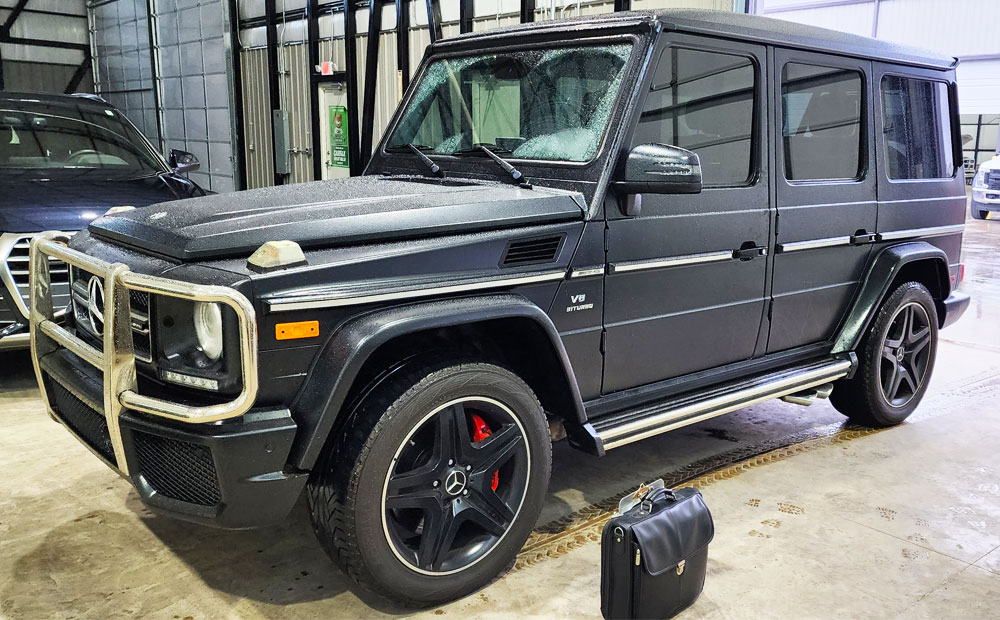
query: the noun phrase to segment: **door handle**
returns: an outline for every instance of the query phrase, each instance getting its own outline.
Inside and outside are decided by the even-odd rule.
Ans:
[[[762,257],[767,255],[767,247],[750,245],[753,242],[749,242],[741,248],[734,250],[733,257],[736,259],[743,261],[748,261],[758,257]]]
[[[857,234],[851,236],[850,241],[851,245],[861,245],[873,243],[878,240],[878,233],[869,233],[862,231]]]

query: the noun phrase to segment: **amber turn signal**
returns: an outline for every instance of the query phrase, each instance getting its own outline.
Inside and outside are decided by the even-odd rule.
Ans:
[[[319,336],[319,321],[303,321],[305,322],[285,323],[280,323],[275,325],[275,336],[276,340],[285,340],[311,338]]]

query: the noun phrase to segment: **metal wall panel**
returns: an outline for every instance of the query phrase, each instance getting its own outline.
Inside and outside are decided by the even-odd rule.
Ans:
[[[77,67],[72,65],[17,61],[10,61],[3,59],[3,73],[5,90],[27,92],[45,92],[62,93],[76,72]],[[89,69],[75,92],[94,92],[92,76]]]
[[[94,58],[96,92],[120,109],[156,145],[160,144],[153,76],[152,57],[150,50],[148,28],[147,0],[117,0],[108,3],[95,5],[91,8],[91,42]]]
[[[288,112],[290,133],[289,145],[292,168],[288,181],[295,183],[313,180],[312,141],[309,92],[310,86],[310,77],[308,65],[308,45],[299,43],[284,45],[279,51],[278,58],[280,65],[279,89],[282,109]]]
[[[246,188],[255,188],[273,185],[274,178],[272,130],[268,81],[269,72],[266,49],[260,48],[241,51],[241,61],[243,92],[242,111],[243,115],[246,175]]]

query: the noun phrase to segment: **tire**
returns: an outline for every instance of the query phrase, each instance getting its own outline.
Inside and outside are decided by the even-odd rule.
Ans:
[[[931,377],[936,354],[938,334],[938,320],[935,303],[927,288],[916,282],[907,282],[897,287],[883,303],[857,351],[859,365],[852,379],[837,381],[830,399],[835,408],[853,421],[867,426],[886,427],[901,423],[912,413],[924,395]]]
[[[986,219],[987,213],[988,212],[978,209],[975,204],[970,202],[970,214],[973,219],[982,220]]]
[[[330,557],[364,589],[404,606],[429,607],[457,599],[482,588],[508,569],[531,531],[543,504],[551,471],[551,443],[544,411],[530,387],[512,372],[493,364],[445,362],[414,364],[393,374],[359,403],[338,439],[329,443],[308,482],[308,499],[315,533]]]

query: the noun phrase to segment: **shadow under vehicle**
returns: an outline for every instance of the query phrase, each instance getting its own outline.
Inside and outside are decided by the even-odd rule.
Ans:
[[[408,604],[431,605],[469,594],[507,568],[534,525],[550,478],[551,440],[566,431],[571,446],[596,454],[770,398],[805,404],[824,396],[853,420],[883,427],[904,421],[925,395],[940,329],[960,318],[970,299],[958,291],[965,199],[953,60],[860,37],[745,15],[679,10],[618,14],[467,35],[433,44],[363,177],[214,196],[101,218],[68,242],[55,233],[37,237],[32,247],[32,356],[51,415],[135,486],[143,502],[163,514],[220,527],[251,527],[283,519],[305,488],[318,541],[349,576],[369,590]],[[69,263],[74,308],[65,327],[54,321],[49,256]]]
[[[74,233],[111,209],[136,208],[164,201],[204,195],[202,189],[185,175],[199,167],[193,154],[175,150],[166,161],[120,111],[94,95],[64,95],[0,92],[0,349],[28,348],[28,255],[30,238],[46,229]],[[68,272],[64,264],[51,270],[55,306],[65,309],[69,302]]]

